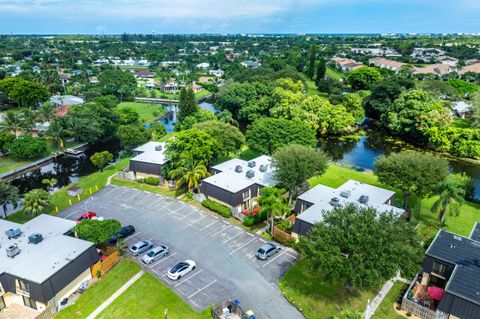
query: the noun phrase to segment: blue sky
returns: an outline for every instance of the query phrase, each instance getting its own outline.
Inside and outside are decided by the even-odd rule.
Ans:
[[[273,0],[95,0],[0,0],[0,34],[63,34],[80,33],[93,34],[104,33],[108,34],[129,33],[322,33],[427,33],[480,32],[480,0]]]

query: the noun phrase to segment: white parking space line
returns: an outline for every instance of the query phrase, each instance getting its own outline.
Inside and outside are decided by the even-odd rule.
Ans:
[[[286,255],[287,255],[296,260],[299,258],[297,257],[292,255],[287,252],[286,251]]]
[[[226,230],[232,227],[231,225],[229,226],[228,227],[217,232],[210,237],[213,237],[217,235],[217,234],[221,233]]]
[[[71,214],[70,214],[65,217],[65,219],[67,219],[71,216],[81,211],[78,210],[73,211]]]
[[[281,256],[286,253],[286,250],[285,250],[273,258],[268,261],[268,262],[261,266],[264,267],[265,267],[272,262]]]
[[[112,190],[111,190],[104,194],[102,194],[102,196],[106,196],[115,191],[119,189],[117,187],[113,187]]]
[[[246,246],[252,242],[255,241],[255,238],[252,239],[241,246],[237,248],[231,252],[230,251],[230,255],[231,255],[242,248]]]
[[[194,213],[196,213],[196,211],[193,211],[189,213],[190,214],[185,215],[177,220],[179,220],[179,221],[184,219],[185,218],[193,214]]]
[[[242,234],[243,232],[244,231],[240,231],[240,232],[226,240],[226,241],[223,242],[223,244],[225,244],[236,237]]]
[[[217,220],[216,220],[211,223],[205,226],[198,231],[202,231],[208,228],[214,224],[215,224],[219,221]]]
[[[156,270],[152,269],[150,270],[157,275],[160,275]]]
[[[247,232],[246,233],[246,234],[252,237],[254,236],[254,234]]]
[[[117,197],[119,199],[125,194],[132,189],[129,188],[127,188],[118,195],[122,195]]]
[[[130,240],[132,238],[142,233],[143,232],[136,232],[136,233],[125,238],[124,241]]]
[[[128,197],[123,199],[125,201],[127,201],[134,197],[136,195],[140,193],[135,191],[132,195]]]
[[[192,300],[188,300],[199,309],[201,309],[200,306],[199,306]]]
[[[201,270],[189,277],[184,279],[182,282],[180,282],[173,287],[176,287],[180,285],[194,277],[204,271],[202,270],[204,269]]]
[[[163,262],[164,261],[165,261],[174,256],[178,253],[174,252],[173,254],[168,255],[168,257],[164,258],[157,262],[151,265],[150,268],[151,268]]]
[[[200,292],[204,290],[213,284],[218,280],[216,279],[214,280],[213,281],[202,288],[198,290],[194,293],[192,295],[188,296],[189,300],[191,298]]]
[[[263,239],[258,239],[264,243],[265,243],[267,242]]]
[[[149,208],[159,203],[159,201],[158,200],[154,200],[154,201],[145,207]],[[161,203],[161,200],[160,201]]]
[[[149,198],[151,198],[150,195],[151,197],[152,193],[148,194],[147,196],[136,203],[137,205],[141,203],[143,201]]]

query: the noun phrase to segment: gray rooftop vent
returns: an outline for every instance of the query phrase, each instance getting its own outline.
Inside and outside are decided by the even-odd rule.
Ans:
[[[341,206],[340,205],[340,199],[336,197],[333,197],[330,202],[331,205],[335,207]]]
[[[363,204],[367,204],[369,200],[369,197],[366,195],[361,195],[359,199],[359,202]]]
[[[6,248],[6,252],[8,257],[13,258],[17,255],[20,254],[21,251],[16,244],[14,244]]]
[[[235,172],[240,173],[244,170],[243,169],[241,165],[237,165],[235,168]]]
[[[248,165],[248,167],[252,168],[256,166],[256,165],[255,161],[249,161],[247,165]]]
[[[246,173],[246,177],[249,178],[253,178],[255,176],[255,172],[252,170],[248,170]]]
[[[162,151],[162,145],[158,145],[156,146],[155,147],[155,151]]]
[[[32,234],[28,237],[29,243],[36,244],[40,243],[43,240],[43,236],[39,233],[35,233],[33,234]]]
[[[345,190],[341,192],[340,195],[340,196],[345,198],[349,198],[351,194],[351,191],[347,190]]]
[[[8,239],[15,238],[19,237],[22,232],[21,232],[20,228],[17,228],[13,229],[9,229],[4,233],[7,235]]]
[[[259,171],[260,170],[262,172],[266,172],[268,168],[268,166],[266,165],[260,165]]]

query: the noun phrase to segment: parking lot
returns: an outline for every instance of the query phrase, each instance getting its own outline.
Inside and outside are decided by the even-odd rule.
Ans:
[[[93,211],[105,218],[115,218],[121,221],[123,225],[133,225],[137,231],[126,240],[130,246],[139,241],[148,239],[153,241],[155,245],[167,245],[171,253],[150,265],[143,265],[139,257],[131,257],[167,285],[195,309],[202,310],[215,303],[219,303],[228,298],[237,299],[248,309],[252,309],[259,318],[304,318],[283,296],[277,288],[278,280],[297,258],[297,253],[292,249],[285,247],[266,261],[256,260],[255,251],[267,241],[263,238],[248,232],[242,228],[215,215],[210,215],[195,207],[178,200],[160,195],[117,186],[108,186],[87,200],[72,206],[61,212],[59,216],[71,219],[75,219],[85,211]],[[196,269],[177,281],[170,280],[166,275],[167,271],[178,262],[188,259],[194,260],[197,264]]]

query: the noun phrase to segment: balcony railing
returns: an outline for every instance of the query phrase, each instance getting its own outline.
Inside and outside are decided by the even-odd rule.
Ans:
[[[26,291],[17,286],[16,288],[16,292],[18,295],[22,295],[28,297],[30,297],[30,295],[29,291]]]
[[[416,276],[409,286],[402,299],[402,303],[401,308],[408,313],[414,315],[423,319],[444,319],[448,318],[448,315],[438,310],[432,310],[427,307],[420,304],[408,298],[411,291],[417,281],[418,276]]]

